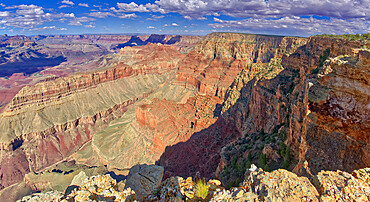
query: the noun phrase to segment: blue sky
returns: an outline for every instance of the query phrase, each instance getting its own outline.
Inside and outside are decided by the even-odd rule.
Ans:
[[[0,34],[16,35],[59,34],[137,33],[152,33],[202,35],[217,31],[253,33],[281,35],[306,36],[325,33],[334,34],[357,33],[365,33],[370,32],[369,18],[370,14],[370,0],[308,0],[304,1],[298,0],[159,0],[141,1],[123,0],[117,1],[105,0],[61,0],[57,1],[49,0],[3,0],[0,4]]]

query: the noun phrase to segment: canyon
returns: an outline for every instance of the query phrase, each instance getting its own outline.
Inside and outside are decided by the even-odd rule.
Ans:
[[[32,58],[49,58],[58,64],[48,64],[40,69],[33,73],[10,73],[1,78],[0,151],[0,177],[1,195],[27,190],[31,192],[51,190],[49,186],[40,186],[28,176],[35,174],[40,174],[63,163],[69,163],[73,166],[82,166],[86,169],[99,168],[125,175],[130,168],[138,164],[155,164],[164,167],[163,178],[168,179],[174,176],[186,177],[199,175],[206,178],[219,178],[224,186],[239,184],[236,179],[244,179],[244,172],[253,162],[266,170],[285,168],[310,179],[322,170],[351,172],[370,166],[369,124],[369,68],[370,53],[368,41],[362,42],[343,39],[315,36],[308,38],[226,33],[213,33],[203,37],[192,36],[150,35],[129,36],[123,35],[83,35],[16,37],[1,37],[3,46],[13,47],[6,57],[2,57],[0,66],[28,61]],[[46,178],[46,184],[53,180]]]

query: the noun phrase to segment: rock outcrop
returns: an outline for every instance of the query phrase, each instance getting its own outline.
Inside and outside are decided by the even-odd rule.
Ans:
[[[153,190],[157,189],[160,185],[162,181],[163,175],[163,171],[164,171],[163,167],[158,166],[154,165],[136,165],[131,168],[126,180],[125,189],[131,188],[136,194],[138,199],[140,199],[152,193]]]
[[[172,177],[164,181],[160,187],[152,194],[147,197],[145,201],[338,201],[347,201],[352,200],[361,201],[365,201],[369,200],[370,194],[370,190],[368,182],[370,173],[368,168],[355,171],[351,174],[342,171],[332,172],[324,171],[316,176],[317,182],[315,186],[307,177],[299,177],[295,174],[283,169],[276,170],[272,172],[266,172],[252,164],[251,168],[246,171],[244,181],[238,185],[228,190],[221,186],[220,180],[209,180],[207,184],[208,190],[208,194],[204,200],[196,195],[197,190],[196,185],[199,182],[190,177],[186,179],[179,177]]]
[[[109,175],[102,175],[104,176],[97,175],[99,176],[94,176],[85,179],[80,187],[73,190],[70,194],[66,195],[60,192],[56,191],[52,191],[41,194],[37,193],[29,196],[23,197],[21,201],[65,201],[63,202],[72,201],[80,202],[85,201],[136,201],[136,193],[129,188],[122,191],[118,190],[117,182]]]

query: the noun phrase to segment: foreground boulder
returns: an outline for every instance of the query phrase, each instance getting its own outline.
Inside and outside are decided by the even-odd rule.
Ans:
[[[163,167],[154,165],[136,165],[130,169],[129,174],[127,177],[126,185],[125,187],[126,189],[130,188],[134,190],[137,195],[139,199],[150,194],[155,189],[159,187],[162,181],[163,175],[164,170]]]
[[[79,188],[75,189],[69,194],[65,195],[58,191],[54,191],[43,193],[37,193],[29,196],[23,197],[22,201],[28,201],[32,202],[41,201],[65,201],[63,202],[72,201],[82,202],[85,201],[127,201],[127,202],[136,200],[136,196],[135,192],[128,188],[120,192],[118,189],[117,182],[109,175],[102,175],[104,176],[97,175],[85,179]]]
[[[320,196],[321,201],[370,201],[370,168],[365,168],[363,169],[356,170],[351,173],[349,173],[338,170],[339,171],[321,171],[317,176],[315,184],[317,185]]]
[[[315,186],[311,184],[308,178],[304,177],[299,177],[295,174],[284,169],[280,169],[270,172],[266,172],[259,168],[259,170],[256,166],[252,165],[252,167],[245,173],[246,179],[243,183],[243,188],[252,195],[263,201],[318,201],[318,192],[315,187]]]

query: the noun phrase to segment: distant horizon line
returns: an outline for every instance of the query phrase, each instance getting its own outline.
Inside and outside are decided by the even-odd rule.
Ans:
[[[241,34],[252,35],[269,36],[288,37],[294,37],[307,38],[311,36],[306,37],[304,36],[291,36],[287,35],[269,34],[262,34],[237,32],[211,32],[203,35],[201,34],[198,35],[194,34],[170,34],[146,33],[92,33],[72,34],[39,34],[33,35],[19,34],[11,35],[7,34],[3,34],[0,36],[6,36],[10,37],[19,36],[33,37],[38,36],[68,36],[87,35],[127,35],[131,36],[144,35],[165,35],[184,36],[205,36],[216,33],[228,33]],[[314,36],[316,35],[311,35]]]

